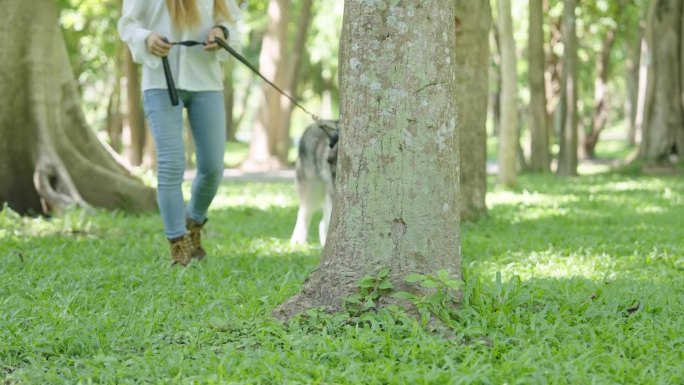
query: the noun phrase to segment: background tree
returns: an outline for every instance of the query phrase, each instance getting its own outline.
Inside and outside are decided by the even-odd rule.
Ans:
[[[456,57],[458,90],[457,101],[461,131],[461,202],[461,215],[463,220],[473,220],[487,213],[486,201],[487,179],[486,169],[487,155],[487,134],[486,129],[489,83],[489,34],[491,26],[491,9],[488,0],[455,0],[456,18]]]
[[[682,47],[684,43],[682,26],[684,22],[683,16],[684,6],[680,0],[653,0],[648,16],[648,22],[646,36],[650,61],[648,69],[647,85],[643,109],[644,113],[643,122],[643,137],[639,154],[642,159],[660,163],[668,163],[671,155],[681,155],[684,148],[684,109],[682,95],[684,88],[684,72]]]
[[[544,21],[543,0],[529,0],[530,13],[529,22],[529,48],[528,52],[529,68],[530,108],[530,124],[531,148],[529,170],[536,172],[549,172],[551,159],[547,109],[545,69],[546,58],[544,48]]]
[[[459,212],[459,136],[456,117],[455,25],[453,0],[428,0],[420,2],[399,2],[384,0],[369,3],[358,0],[347,0],[345,4],[341,49],[341,86],[342,135],[338,165],[338,187],[329,236],[318,269],[312,273],[299,294],[282,305],[276,313],[284,318],[313,307],[323,307],[330,311],[342,310],[345,297],[357,290],[357,280],[386,268],[391,269],[390,278],[396,288],[416,292],[424,289],[407,285],[402,278],[409,273],[435,273],[442,268],[456,279],[461,279]]]
[[[498,0],[499,8],[499,35],[501,58],[501,127],[499,137],[499,183],[506,186],[514,186],[517,179],[517,158],[519,142],[519,137],[517,111],[517,86],[518,82],[517,71],[517,61],[510,0]]]
[[[585,6],[583,11],[595,13],[595,20],[594,27],[596,34],[600,36],[595,63],[595,70],[593,87],[594,95],[592,110],[592,115],[588,120],[588,127],[586,137],[583,144],[585,156],[591,159],[596,157],[596,146],[603,131],[607,127],[611,112],[613,112],[613,101],[611,97],[610,82],[613,69],[613,59],[619,35],[619,25],[626,21],[624,16],[627,10],[627,0],[620,0],[609,3],[607,7],[602,8],[595,4]]]
[[[288,101],[269,85],[264,83],[262,86],[260,106],[257,115],[257,119],[253,128],[249,156],[243,167],[247,169],[258,170],[281,169],[286,164],[289,139],[283,142],[281,138],[286,137],[286,122],[288,106]],[[289,26],[291,0],[270,0],[267,8],[268,22],[267,31],[263,39],[259,63],[259,69],[266,77],[282,88],[287,82],[288,24]]]
[[[140,166],[143,162],[146,140],[145,121],[142,103],[141,85],[138,65],[134,62],[131,54],[129,50],[125,49],[126,54],[125,57],[127,101],[128,130],[130,137],[130,149],[128,158],[131,165]]]
[[[102,144],[86,124],[81,111],[80,101],[63,37],[58,24],[56,4],[52,1],[28,2],[17,0],[3,1],[3,12],[0,16],[0,29],[7,40],[3,47],[6,55],[13,60],[0,60],[0,87],[3,91],[3,99],[0,108],[0,133],[4,139],[0,144],[0,202],[7,202],[11,208],[22,213],[43,213],[71,204],[89,204],[100,207],[142,210],[155,207],[155,195],[153,190],[142,185]]]
[[[578,71],[578,45],[576,29],[576,16],[577,0],[564,0],[563,17],[563,39],[564,43],[563,64],[563,72],[560,111],[561,130],[560,135],[560,148],[557,173],[560,176],[577,176],[578,158],[578,113],[577,109],[578,93],[578,83],[577,79]]]
[[[297,87],[299,67],[304,53],[306,37],[310,21],[312,1],[303,1],[303,7],[300,11],[302,17],[298,18],[296,41],[293,49],[289,47],[290,34],[287,32],[291,22],[291,12],[292,4],[291,0],[270,0],[267,11],[269,20],[267,31],[263,39],[259,63],[259,68],[263,74],[281,88],[292,93]],[[250,170],[270,170],[283,168],[287,165],[290,142],[289,130],[292,111],[292,106],[290,101],[269,85],[264,83],[262,87],[262,97],[253,131],[249,155],[243,167]]]
[[[625,71],[626,75],[625,77],[627,84],[628,96],[625,100],[625,112],[628,117],[628,130],[626,138],[626,143],[628,147],[635,147],[640,141],[640,135],[637,124],[637,116],[639,100],[639,91],[642,86],[640,79],[640,75],[642,67],[642,48],[644,44],[644,29],[639,20],[636,24],[638,25],[637,32],[632,35],[625,45],[627,52],[627,58]]]

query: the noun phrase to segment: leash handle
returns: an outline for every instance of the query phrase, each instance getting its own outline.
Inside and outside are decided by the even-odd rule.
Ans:
[[[172,106],[178,106],[179,100],[176,87],[173,78],[169,62],[167,57],[162,57],[162,62],[166,80],[167,87]],[[167,39],[163,38],[166,43],[169,43]]]
[[[171,102],[172,106],[178,106],[179,100],[175,84],[172,75],[169,62],[167,57],[163,57],[162,60],[166,81],[169,95]]]

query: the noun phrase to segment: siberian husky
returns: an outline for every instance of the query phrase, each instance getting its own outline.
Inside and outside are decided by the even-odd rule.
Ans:
[[[337,142],[339,135],[339,120],[321,120],[308,126],[301,138],[298,148],[298,158],[296,162],[296,185],[299,202],[299,208],[296,222],[291,239],[291,244],[300,244],[306,242],[311,219],[314,212],[323,206],[323,216],[319,226],[319,240],[321,245],[325,245],[332,207],[337,160]]]

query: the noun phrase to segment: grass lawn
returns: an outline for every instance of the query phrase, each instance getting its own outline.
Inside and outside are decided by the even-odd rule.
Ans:
[[[467,277],[465,302],[456,315],[453,338],[442,338],[425,331],[420,324],[394,309],[368,316],[363,324],[351,324],[342,317],[329,317],[313,312],[284,326],[269,316],[274,307],[297,292],[306,275],[316,266],[320,249],[315,245],[293,248],[288,243],[296,212],[294,189],[290,184],[225,184],[211,214],[206,236],[210,258],[185,269],[170,267],[158,215],[129,216],[102,212],[95,215],[73,212],[52,220],[18,218],[6,209],[0,215],[0,384],[123,384],[127,383],[270,384],[682,384],[684,380],[684,180],[673,177],[637,177],[603,174],[562,181],[550,176],[522,176],[518,191],[495,190],[489,196],[490,218],[463,226],[462,242],[463,264]]]

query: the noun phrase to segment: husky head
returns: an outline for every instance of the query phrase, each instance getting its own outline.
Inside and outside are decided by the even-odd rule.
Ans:
[[[329,150],[328,154],[327,161],[330,166],[330,170],[333,184],[334,184],[336,176],[337,160],[338,156],[339,136],[339,128],[338,124],[335,124],[335,129],[329,136]]]
[[[335,143],[331,143],[331,145],[327,160],[328,164],[330,165],[330,169],[333,183],[335,182],[336,174],[337,163],[338,153],[338,144],[336,140]]]

